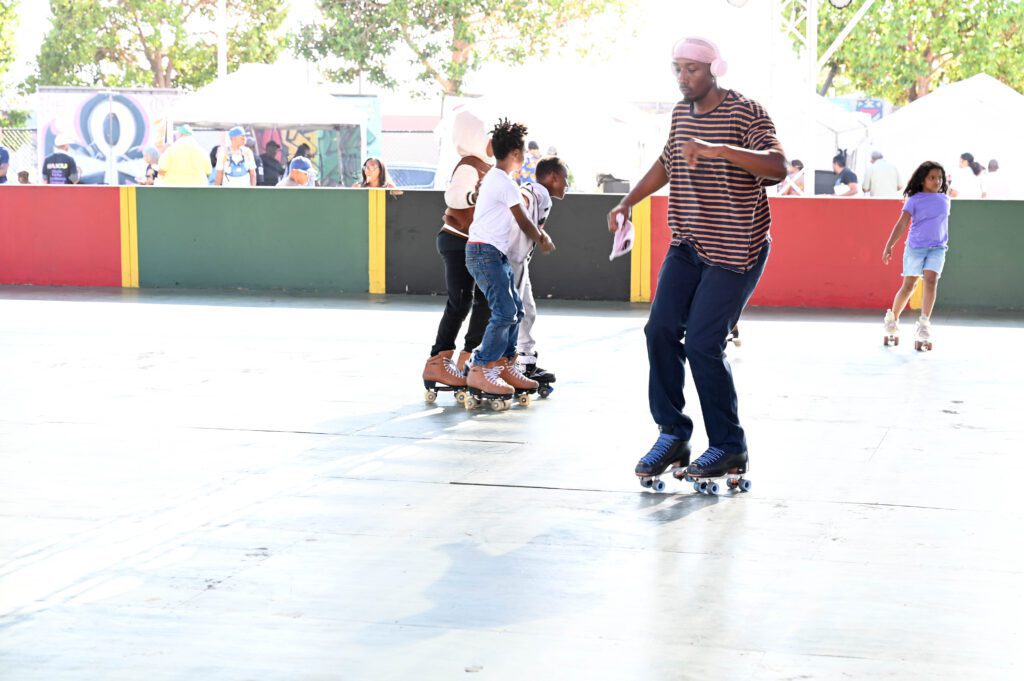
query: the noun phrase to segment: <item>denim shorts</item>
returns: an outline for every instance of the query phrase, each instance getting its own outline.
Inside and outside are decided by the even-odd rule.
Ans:
[[[922,276],[925,270],[931,270],[941,275],[946,255],[946,247],[914,248],[907,247],[904,254],[903,267],[903,276]]]

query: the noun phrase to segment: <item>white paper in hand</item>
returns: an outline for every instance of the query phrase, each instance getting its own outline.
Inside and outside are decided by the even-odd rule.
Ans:
[[[634,235],[634,229],[632,223],[624,218],[623,214],[618,214],[617,219],[619,227],[614,235],[613,246],[608,260],[611,261],[631,251],[633,245]]]

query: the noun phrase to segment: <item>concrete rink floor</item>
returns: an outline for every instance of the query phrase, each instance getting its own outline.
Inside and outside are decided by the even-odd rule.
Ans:
[[[561,377],[551,399],[504,413],[466,412],[444,393],[435,406],[424,405],[419,377],[444,301],[429,297],[308,297],[266,294],[5,288],[0,297],[0,679],[290,680],[483,679],[1020,679],[1024,562],[1020,495],[1024,319],[950,317],[936,312],[934,353],[915,353],[906,333],[898,349],[882,348],[881,313],[749,310],[742,323],[742,348],[729,348],[751,449],[753,492],[707,498],[672,480],[665,495],[642,490],[631,470],[656,437],[646,406],[645,306],[542,302],[537,330],[543,364]],[[696,420],[695,449],[706,445],[692,387],[686,389]]]

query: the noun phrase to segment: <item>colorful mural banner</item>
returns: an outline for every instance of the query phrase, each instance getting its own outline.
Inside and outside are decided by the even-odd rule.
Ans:
[[[81,184],[135,185],[136,179],[144,175],[146,166],[142,151],[148,146],[159,146],[165,135],[164,116],[180,93],[173,90],[102,90],[75,88],[41,88],[37,94],[38,152],[37,167],[41,167],[45,158],[54,152],[54,142],[59,134],[72,138],[68,153],[76,160]]]
[[[279,160],[285,165],[296,155],[301,145],[306,145],[320,185],[330,187],[350,187],[361,179],[362,151],[360,130],[358,126],[342,126],[341,130],[309,129],[259,129],[255,131],[258,148],[263,152],[270,141],[275,141],[282,149]]]

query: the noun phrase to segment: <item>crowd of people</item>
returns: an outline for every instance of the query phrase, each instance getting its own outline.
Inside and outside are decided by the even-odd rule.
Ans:
[[[198,142],[190,125],[178,125],[174,131],[174,141],[161,151],[151,145],[143,149],[142,156],[145,166],[144,172],[133,180],[140,186],[311,187],[320,186],[309,145],[305,143],[298,145],[292,158],[286,162],[281,161],[281,144],[270,139],[262,153],[257,153],[256,140],[239,125],[227,131],[227,144],[215,146],[207,152]],[[81,180],[81,171],[71,153],[72,138],[59,133],[53,141],[53,152],[44,158],[39,176],[41,184],[53,185],[78,184]],[[376,158],[370,158],[364,163],[361,180],[354,187],[369,187],[394,188],[383,162]],[[0,185],[7,184],[11,158],[8,150],[0,145]],[[18,170],[16,183],[24,185],[32,184],[29,170]]]
[[[247,134],[242,126],[232,127],[227,134],[227,145],[217,145],[207,153],[198,143],[190,126],[181,125],[176,128],[176,140],[159,155],[153,150],[147,150],[147,172],[145,178],[140,178],[140,184],[151,184],[159,186],[200,186],[251,187],[255,186],[304,187],[318,186],[309,145],[301,143],[286,167],[279,158],[281,146],[274,139],[268,142],[262,154],[257,154],[255,139]]]
[[[257,152],[256,140],[239,125],[227,131],[227,145],[215,145],[208,153],[199,144],[190,125],[184,124],[174,128],[174,141],[161,151],[154,146],[146,146],[142,152],[145,171],[133,179],[136,185],[145,186],[311,187],[320,185],[310,147],[306,142],[298,145],[291,159],[283,162],[281,156],[282,146],[273,139],[267,142],[262,153]],[[54,139],[53,152],[44,159],[40,175],[41,184],[78,184],[81,179],[80,170],[70,152],[71,138],[59,133]],[[352,184],[352,188],[374,188],[389,189],[392,196],[401,195],[383,160],[375,157],[368,157],[361,167],[361,179]],[[522,168],[514,173],[513,180],[520,186],[537,182],[537,165],[542,157],[539,144],[531,140],[528,144]],[[10,151],[0,144],[0,185],[9,183]],[[18,170],[17,184],[31,184],[31,173],[27,170]],[[557,149],[549,147],[547,156],[557,156]]]
[[[831,195],[842,197],[899,198],[906,186],[896,165],[886,159],[881,151],[873,150],[862,183],[854,171],[847,167],[847,151],[841,150],[832,158],[832,167],[835,177]],[[950,175],[949,195],[954,198],[977,199],[1006,199],[1013,198],[1009,184],[1004,173],[1000,172],[998,159],[990,159],[987,169],[977,162],[973,154],[966,152],[960,156],[958,167]],[[778,194],[782,196],[810,196],[815,194],[813,186],[809,190],[806,185],[807,174],[803,161],[794,159],[787,163],[787,176],[778,187]]]

